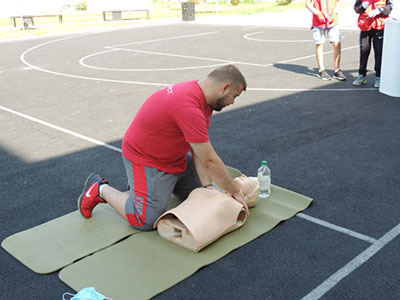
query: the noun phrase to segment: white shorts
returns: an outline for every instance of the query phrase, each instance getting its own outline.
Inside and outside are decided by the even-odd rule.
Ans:
[[[338,25],[337,25],[331,28],[322,28],[314,27],[313,30],[313,40],[315,44],[321,44],[325,43],[326,37],[327,34],[330,43],[336,42],[340,42],[341,40],[341,32]]]

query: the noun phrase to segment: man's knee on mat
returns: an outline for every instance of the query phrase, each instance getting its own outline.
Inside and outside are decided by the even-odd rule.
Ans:
[[[153,230],[153,225],[157,219],[156,217],[150,217],[144,218],[141,216],[137,214],[126,214],[128,222],[133,228],[144,231],[149,231]]]

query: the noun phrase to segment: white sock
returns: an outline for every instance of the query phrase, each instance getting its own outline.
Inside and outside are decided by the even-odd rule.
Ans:
[[[102,183],[99,187],[99,196],[104,199],[102,196],[102,192],[103,188],[107,185],[105,182],[103,185]]]

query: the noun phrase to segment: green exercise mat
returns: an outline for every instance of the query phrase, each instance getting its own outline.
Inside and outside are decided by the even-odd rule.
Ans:
[[[2,242],[1,246],[14,257],[33,271],[37,273],[44,274],[56,271],[67,265],[71,264],[76,260],[86,256],[109,246],[130,235],[140,232],[134,229],[115,212],[112,208],[107,205],[98,205],[93,212],[92,218],[88,219],[84,219],[78,210],[40,225],[24,231],[15,234],[7,238]]]
[[[93,212],[92,218],[88,219],[84,219],[78,211],[73,212],[40,225],[35,227],[15,234],[7,238],[2,242],[1,246],[14,257],[33,271],[42,274],[52,273],[75,261],[111,245],[130,235],[140,232],[134,229],[111,208],[107,205],[98,205]],[[172,208],[179,204],[179,200],[173,195],[168,203],[168,209]],[[227,166],[227,168],[232,177],[240,176],[241,171]]]
[[[159,236],[157,231],[147,232],[133,235],[122,241],[64,268],[59,274],[59,278],[70,287],[77,291],[85,287],[92,286],[108,297],[119,300],[148,299],[160,293],[193,274],[202,267],[212,263],[226,255],[233,250],[240,247],[275,227],[280,222],[290,218],[310,205],[312,199],[276,186],[272,186],[271,195],[268,199],[260,199],[255,207],[250,210],[251,213],[243,227],[224,236],[198,253],[193,252],[164,239]]]

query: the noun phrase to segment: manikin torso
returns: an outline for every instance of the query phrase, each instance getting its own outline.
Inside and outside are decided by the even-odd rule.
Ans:
[[[216,188],[197,188],[191,192],[188,198],[177,207],[166,212],[156,221],[154,227],[156,227],[162,237],[193,251],[199,251],[223,235],[242,226],[247,218],[247,214],[242,204],[235,200],[231,195]],[[259,191],[259,186],[257,181],[244,175],[233,179],[238,183],[247,203],[249,207],[253,207],[256,203]]]

